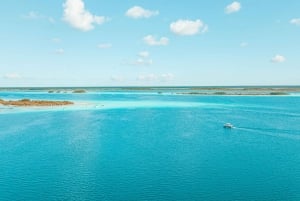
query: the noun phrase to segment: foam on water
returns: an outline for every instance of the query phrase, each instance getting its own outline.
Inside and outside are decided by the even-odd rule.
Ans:
[[[251,128],[235,127],[235,129],[240,130],[241,130],[253,133],[255,135],[265,135],[274,137],[287,138],[287,139],[300,140],[300,131],[288,130],[277,129],[273,129],[255,128]],[[294,134],[291,134],[292,133]]]

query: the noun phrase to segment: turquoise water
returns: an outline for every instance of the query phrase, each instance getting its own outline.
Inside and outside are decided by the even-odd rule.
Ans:
[[[247,200],[300,201],[300,96],[267,96],[263,97],[247,96],[201,96],[161,95],[153,93],[108,93],[68,94],[49,94],[42,92],[0,92],[0,98],[7,99],[32,98],[37,99],[74,100],[75,106],[52,108],[16,108],[0,106],[0,201],[21,200],[74,200],[78,201],[103,200],[180,200],[187,201],[194,200],[217,201]],[[222,127],[225,122],[230,122],[237,127],[232,130],[227,130]]]

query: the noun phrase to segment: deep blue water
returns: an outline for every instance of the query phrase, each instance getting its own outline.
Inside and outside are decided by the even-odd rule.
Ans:
[[[21,109],[0,107],[0,201],[72,200],[77,201],[106,200],[118,201],[137,200],[156,200],[160,201],[179,200],[231,201],[235,200],[258,201],[276,200],[300,201],[300,96],[267,96],[263,97],[247,96],[192,96],[162,95],[147,93],[111,93],[63,94],[0,92],[0,98],[9,99],[27,98],[65,100],[71,100],[82,103],[90,103],[90,105],[73,106],[65,110],[61,108],[45,109]],[[227,130],[222,127],[225,122],[230,122],[238,128]],[[98,104],[104,107],[94,107]]]

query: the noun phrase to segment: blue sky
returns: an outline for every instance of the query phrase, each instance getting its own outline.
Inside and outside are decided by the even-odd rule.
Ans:
[[[141,86],[168,85],[300,85],[300,0],[285,1],[281,0],[242,0],[238,1],[218,0],[186,0],[182,1],[152,0],[125,0],[121,1],[87,0],[51,0],[46,1],[34,0],[4,0],[0,9],[1,28],[0,87],[15,86],[114,86],[137,85]]]

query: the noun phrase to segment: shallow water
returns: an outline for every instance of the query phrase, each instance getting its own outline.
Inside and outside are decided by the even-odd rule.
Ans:
[[[0,108],[0,200],[155,200],[216,200],[220,201],[245,200],[300,200],[300,97],[293,96],[275,97],[235,96],[194,96],[162,95],[150,93],[109,93],[63,94],[1,92],[0,97],[6,99],[33,98],[37,99],[70,100],[77,102],[74,106],[53,108]],[[230,122],[237,127],[228,131],[222,127],[225,122]]]

